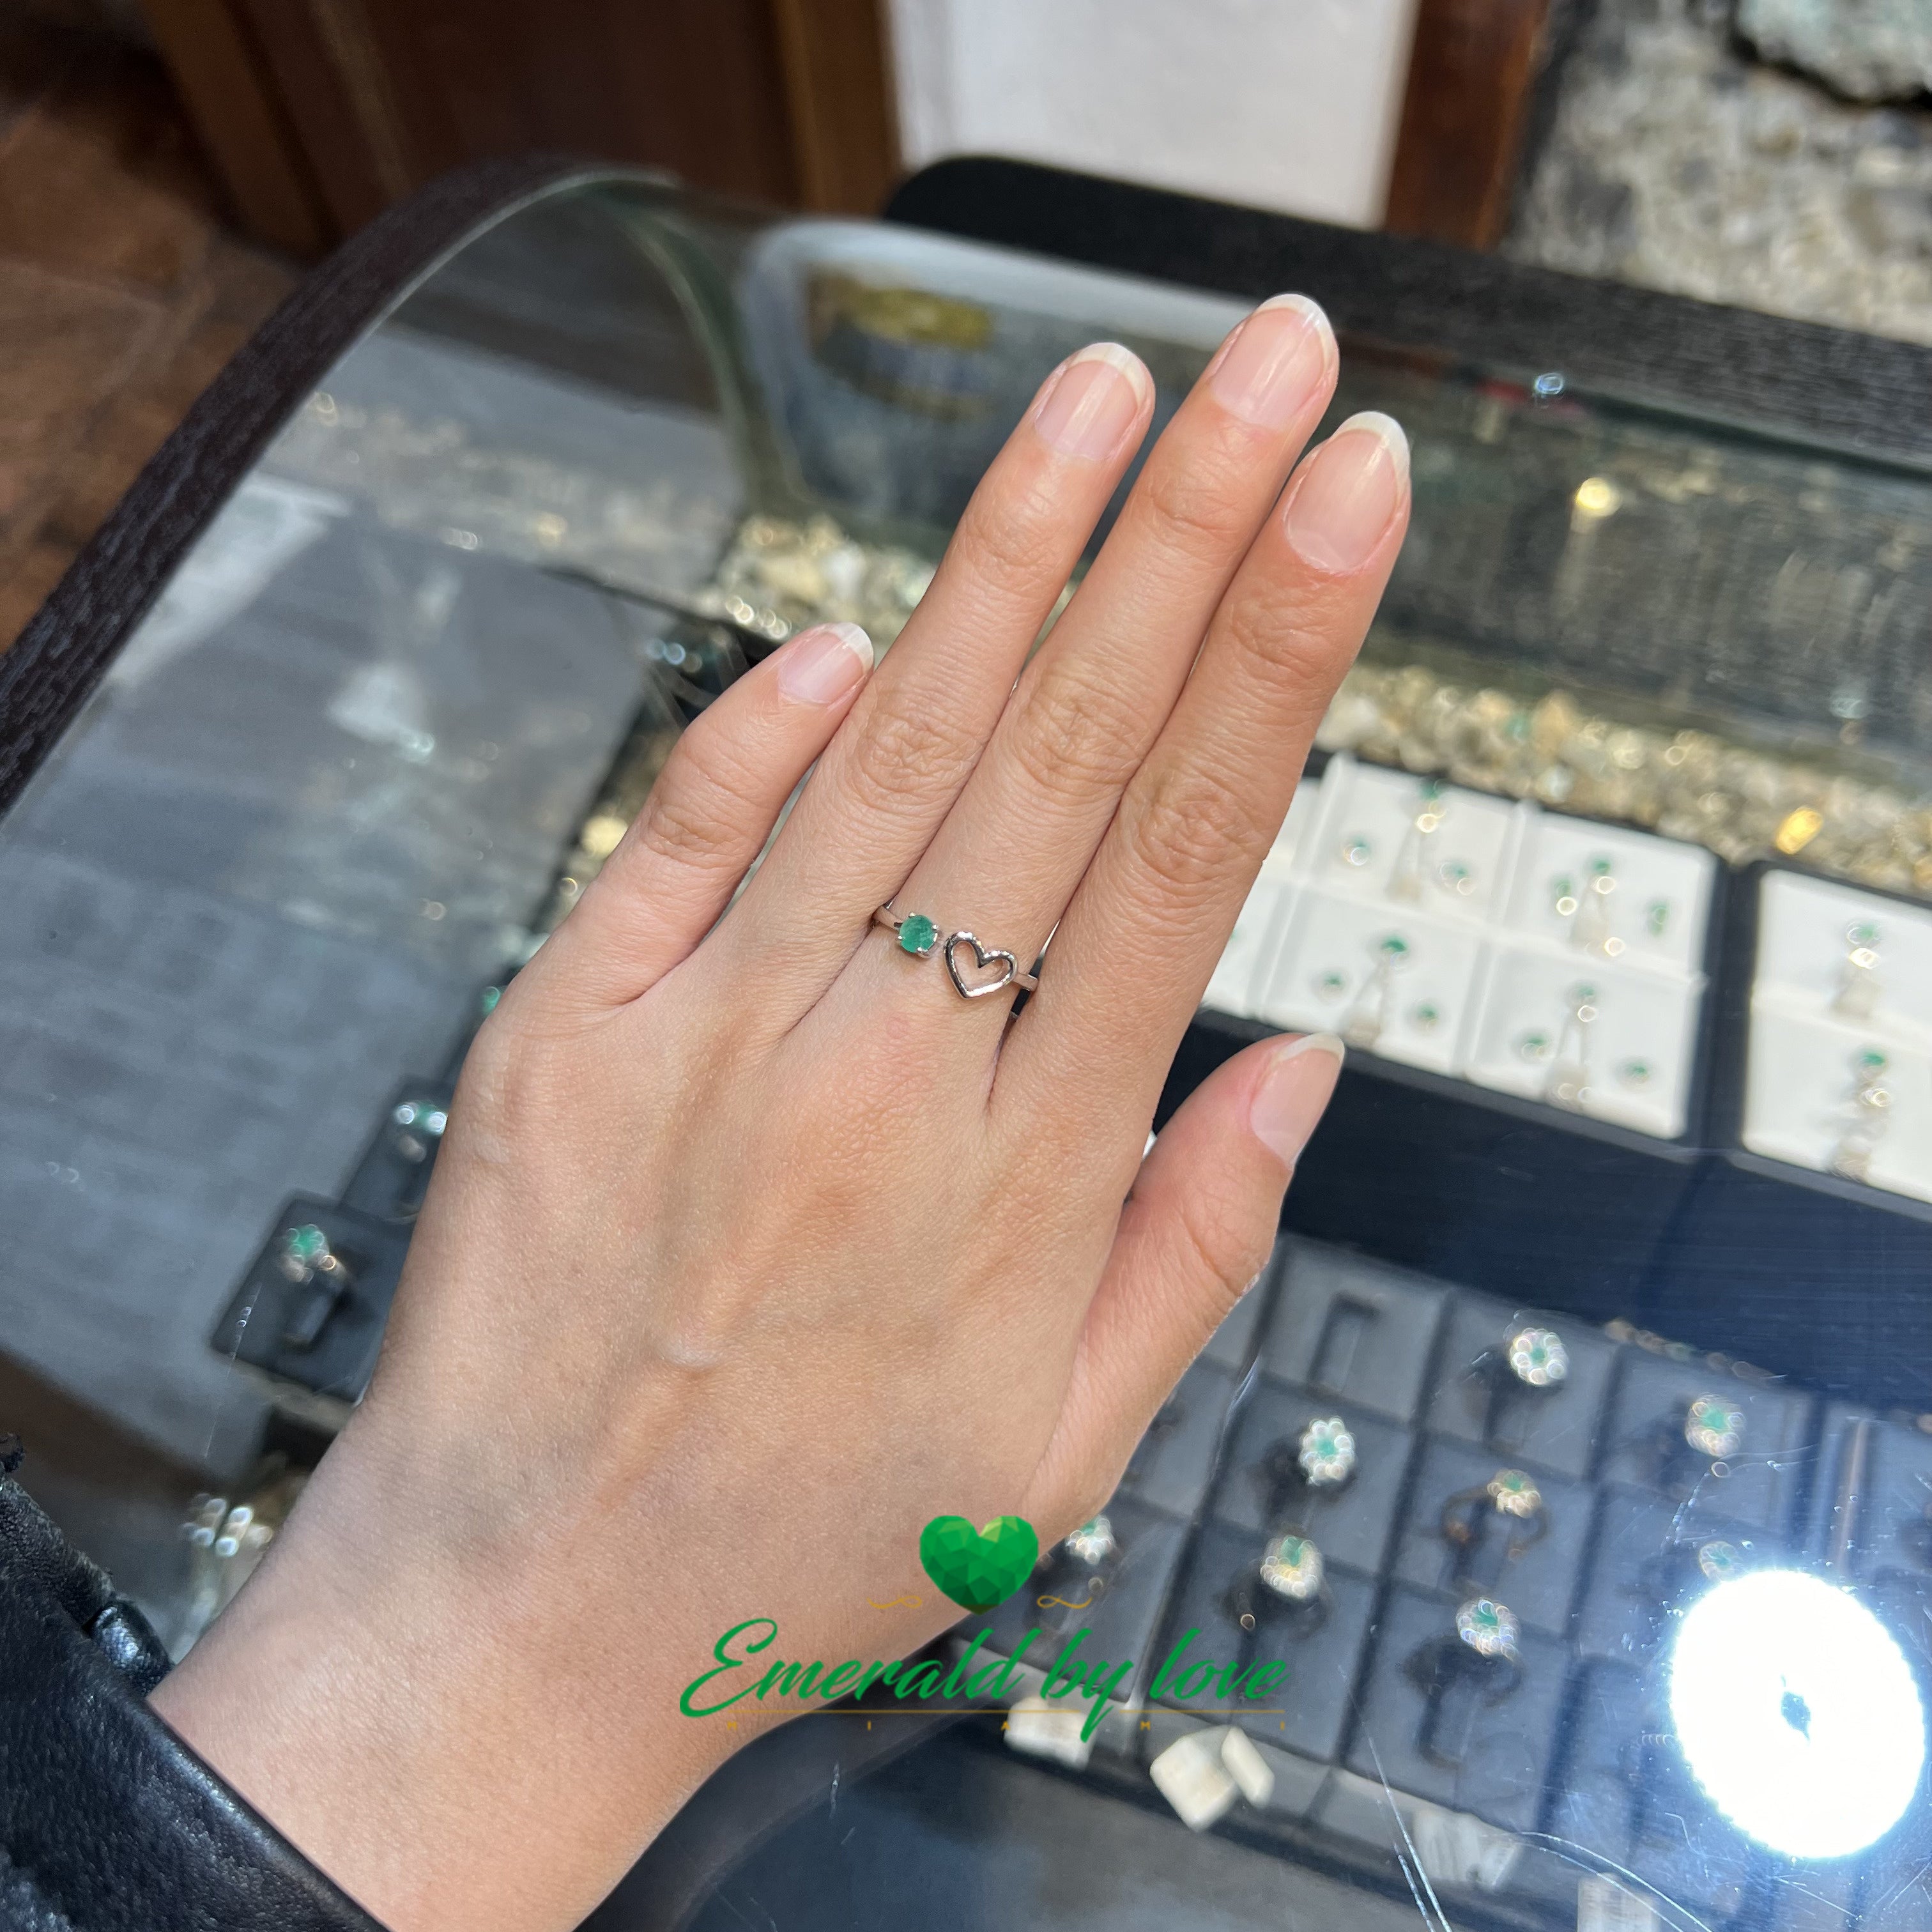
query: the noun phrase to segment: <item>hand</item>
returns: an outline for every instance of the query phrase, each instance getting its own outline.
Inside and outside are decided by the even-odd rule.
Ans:
[[[1030,663],[1028,654],[1150,419],[1152,383],[1126,350],[1096,346],[1055,370],[975,494],[928,596],[878,674],[862,634],[832,626],[801,635],[730,690],[685,735],[640,817],[577,908],[510,988],[469,1057],[374,1384],[254,1582],[154,1699],[162,1714],[306,1852],[396,1932],[574,1926],[710,1769],[774,1713],[749,1701],[706,1720],[680,1715],[676,1699],[731,1624],[775,1618],[772,1658],[889,1660],[927,1642],[957,1616],[920,1571],[919,1532],[934,1514],[1021,1515],[1056,1539],[1104,1504],[1148,1420],[1266,1258],[1293,1162],[1333,1089],[1339,1042],[1273,1040],[1240,1054],[1199,1089],[1142,1158],[1163,1075],[1291,799],[1312,732],[1366,628],[1406,526],[1407,446],[1386,418],[1356,418],[1286,478],[1333,392],[1336,350],[1318,310],[1290,298],[1260,308],[1233,333],[1165,434],[1079,592]],[[870,917],[886,900],[1030,960],[1054,934],[1036,996],[962,1000],[937,957],[910,958]],[[818,768],[760,869],[731,899],[812,760]]]

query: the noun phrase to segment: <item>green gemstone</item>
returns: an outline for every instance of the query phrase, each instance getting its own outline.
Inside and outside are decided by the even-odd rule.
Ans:
[[[1888,1064],[1887,1057],[1884,1053],[1876,1049],[1866,1049],[1858,1056],[1858,1064],[1861,1070],[1874,1072],[1883,1070]]]
[[[314,1224],[305,1224],[288,1229],[283,1237],[283,1253],[287,1263],[296,1268],[312,1271],[330,1253],[329,1245],[325,1233]]]
[[[484,988],[478,1000],[481,1013],[486,1017],[494,1011],[502,995],[502,988],[493,986]]]
[[[1703,1574],[1712,1581],[1720,1580],[1738,1573],[1745,1566],[1742,1552],[1729,1542],[1718,1540],[1703,1544],[1696,1552],[1696,1561]]]
[[[1876,945],[1880,936],[1879,928],[1874,924],[1861,922],[1854,925],[1850,928],[1847,937],[1854,946],[1865,949]]]
[[[938,930],[933,921],[926,915],[916,914],[907,916],[902,922],[898,935],[898,945],[906,953],[922,957],[930,952],[938,938]]]
[[[1667,928],[1670,909],[1668,902],[1657,901],[1652,902],[1648,908],[1646,921],[1648,931],[1654,937],[1661,937]]]
[[[1382,954],[1392,959],[1406,956],[1410,950],[1408,943],[1399,935],[1390,934],[1384,938],[1379,943],[1378,949]]]

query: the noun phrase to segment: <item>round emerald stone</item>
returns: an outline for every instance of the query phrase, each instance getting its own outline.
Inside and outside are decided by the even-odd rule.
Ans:
[[[901,949],[910,954],[922,957],[929,952],[938,939],[938,930],[933,921],[925,914],[914,914],[904,919],[897,936]]]

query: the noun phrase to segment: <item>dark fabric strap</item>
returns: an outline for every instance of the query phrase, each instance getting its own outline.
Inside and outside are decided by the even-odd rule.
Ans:
[[[106,1574],[71,1548],[16,1480],[0,1474],[0,1928],[12,1932],[382,1932],[378,1924],[305,1859],[179,1740],[149,1708],[145,1695],[166,1671],[166,1655],[136,1607],[116,1596]]]

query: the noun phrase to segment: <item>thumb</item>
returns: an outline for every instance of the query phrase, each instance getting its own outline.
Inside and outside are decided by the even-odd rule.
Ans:
[[[1257,1277],[1275,1241],[1282,1197],[1301,1150],[1320,1120],[1336,1084],[1345,1049],[1340,1038],[1326,1034],[1270,1040],[1246,1050],[1221,1066],[1187,1099],[1145,1156],[1123,1212],[1112,1250],[1089,1311],[1061,1419],[1048,1459],[1048,1488],[1056,1469],[1083,1498],[1116,1478],[1147,1424],[1207,1340]]]

